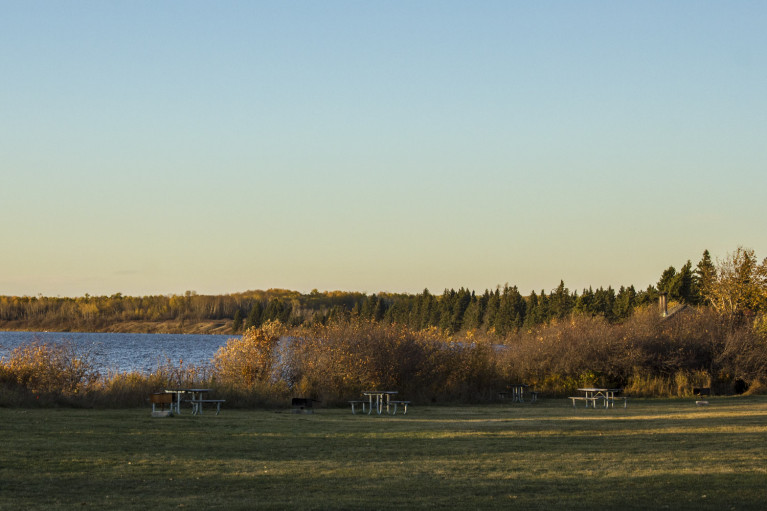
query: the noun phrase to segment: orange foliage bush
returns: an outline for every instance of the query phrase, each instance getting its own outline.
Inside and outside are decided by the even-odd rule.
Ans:
[[[217,381],[236,386],[248,387],[257,382],[263,382],[271,380],[278,365],[276,349],[278,345],[283,328],[279,322],[270,322],[259,328],[252,327],[245,331],[241,337],[229,339],[225,346],[221,347],[214,356],[213,365]]]
[[[22,388],[37,394],[56,393],[68,396],[84,392],[96,383],[101,378],[88,353],[77,353],[73,345],[69,343],[49,344],[35,341],[15,348],[7,359],[2,358],[2,371],[0,371],[0,381],[8,386]]]

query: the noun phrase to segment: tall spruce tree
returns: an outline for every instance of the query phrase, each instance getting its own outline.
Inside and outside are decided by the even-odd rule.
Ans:
[[[243,326],[243,319],[241,310],[238,308],[235,312],[232,325],[232,329],[235,334],[241,331]]]
[[[697,263],[693,281],[693,293],[696,298],[696,302],[700,304],[705,304],[709,303],[708,296],[713,288],[717,275],[717,271],[712,261],[708,250],[704,250],[701,260]]]
[[[559,285],[556,289],[549,297],[549,305],[551,313],[551,317],[561,319],[567,317],[572,311],[575,300],[568,290],[565,286],[563,280],[561,280]]]
[[[541,323],[541,310],[539,306],[538,296],[533,289],[527,300],[527,310],[523,326],[529,328],[537,325]]]
[[[500,290],[496,288],[495,292],[485,291],[487,298],[487,303],[484,321],[485,329],[488,331],[495,328],[496,317],[498,313],[500,302]]]
[[[613,308],[613,314],[615,318],[619,320],[628,318],[632,313],[636,296],[636,292],[633,285],[626,288],[621,286],[617,295]]]
[[[253,327],[260,327],[263,321],[263,307],[260,301],[256,300],[252,305],[247,317],[245,324],[245,329]]]

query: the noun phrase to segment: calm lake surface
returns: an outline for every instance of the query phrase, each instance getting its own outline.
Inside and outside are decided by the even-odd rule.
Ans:
[[[0,331],[0,358],[7,356],[13,349],[22,344],[37,341],[49,343],[72,343],[80,353],[88,354],[101,372],[112,371],[120,372],[133,371],[148,373],[154,371],[157,367],[169,361],[176,367],[182,360],[184,365],[200,365],[209,363],[220,346],[224,346],[229,338],[240,337],[232,335],[153,334],[107,333],[16,332]]]

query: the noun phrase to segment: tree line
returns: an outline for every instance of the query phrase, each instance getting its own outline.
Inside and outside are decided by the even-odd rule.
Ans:
[[[275,320],[290,326],[325,324],[341,319],[358,318],[403,325],[416,330],[434,328],[450,333],[477,330],[502,336],[574,315],[601,317],[610,322],[618,322],[630,317],[636,308],[655,303],[663,293],[673,305],[708,306],[735,319],[762,317],[767,308],[767,258],[759,264],[753,250],[740,248],[716,265],[706,249],[695,268],[689,260],[677,270],[673,265],[663,271],[657,283],[639,291],[632,286],[588,288],[579,292],[569,290],[562,280],[555,289],[522,295],[517,286],[507,284],[479,294],[465,288],[444,290],[441,295],[432,294],[427,288],[419,294],[391,293],[370,294],[340,291],[301,293],[296,291],[277,289],[222,295],[200,295],[191,290],[184,294],[135,297],[116,294],[109,296],[58,297],[0,296],[0,326],[7,328],[39,328],[69,330],[99,330],[115,323],[130,321],[230,322],[234,333]]]

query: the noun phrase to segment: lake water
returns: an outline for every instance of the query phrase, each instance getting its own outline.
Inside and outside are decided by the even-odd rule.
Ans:
[[[0,358],[7,356],[13,349],[22,344],[37,341],[49,343],[72,343],[80,353],[88,353],[101,372],[114,371],[118,372],[131,371],[149,373],[168,361],[175,367],[182,361],[184,365],[202,365],[210,362],[218,349],[226,344],[227,340],[239,336],[225,335],[157,334],[102,333],[20,332],[9,332],[1,331],[0,336]]]

